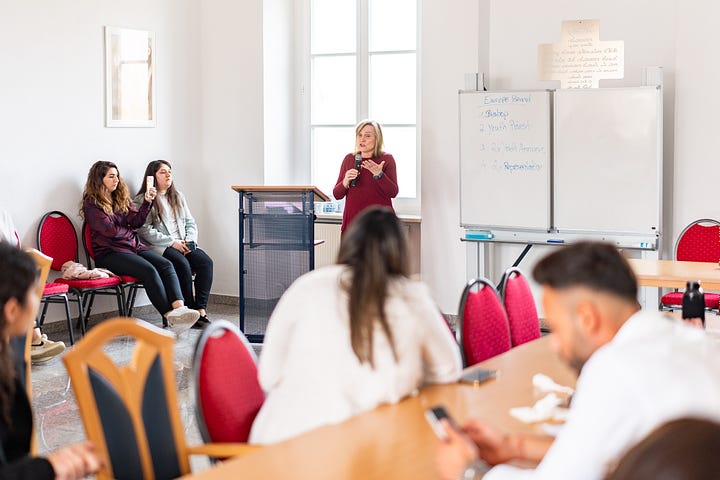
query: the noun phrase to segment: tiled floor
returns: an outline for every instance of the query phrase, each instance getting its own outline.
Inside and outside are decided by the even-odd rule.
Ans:
[[[58,357],[42,365],[33,365],[32,370],[33,400],[39,452],[41,454],[50,452],[64,445],[84,440],[85,435],[74,396],[70,386],[69,379],[61,359]],[[200,335],[201,330],[189,330],[178,337],[175,348],[175,366],[179,397],[179,406],[185,427],[186,437],[189,444],[199,444],[201,440],[195,419],[193,391],[191,387],[192,359],[195,344]],[[234,305],[213,304],[208,309],[210,319],[226,319],[238,325],[238,307]],[[114,359],[128,359],[132,346],[128,340],[119,340],[107,352]],[[133,316],[144,319],[157,326],[161,325],[160,315],[149,305],[134,309]],[[69,347],[69,340],[64,322],[50,324],[45,330],[51,340],[64,340]],[[208,464],[206,459],[193,458],[193,470],[206,468]]]

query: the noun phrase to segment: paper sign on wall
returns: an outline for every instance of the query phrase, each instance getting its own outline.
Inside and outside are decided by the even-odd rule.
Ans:
[[[624,77],[624,41],[600,41],[600,20],[568,20],[562,22],[561,41],[554,44],[538,44],[538,76],[540,80],[560,80],[562,88],[598,88],[600,79],[620,79]]]

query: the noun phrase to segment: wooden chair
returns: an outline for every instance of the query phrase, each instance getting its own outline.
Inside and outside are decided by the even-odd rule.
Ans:
[[[458,315],[458,323],[456,331],[456,336],[463,358],[464,366],[471,366],[511,349],[510,330],[507,316],[498,293],[493,284],[484,278],[478,278],[470,281],[464,289],[461,297]],[[472,290],[479,285],[479,291]]]
[[[39,269],[37,292],[38,297],[42,302],[46,282],[52,261],[52,259],[35,249],[28,249],[27,251],[33,258]],[[32,399],[31,364],[31,350],[32,338],[34,327],[30,327],[26,335],[24,354],[26,369],[26,387],[28,399]],[[38,450],[36,434],[35,429],[33,429],[30,453],[32,455],[36,455]]]
[[[242,444],[207,444],[196,446],[187,446],[179,410],[173,360],[173,347],[176,337],[171,333],[140,320],[118,317],[106,321],[91,330],[63,359],[70,377],[88,439],[94,443],[98,453],[105,461],[106,467],[99,472],[97,479],[124,479],[165,480],[189,473],[189,455],[197,454],[220,458],[230,457],[246,452],[248,447]],[[135,341],[133,353],[127,364],[118,366],[106,353],[105,347],[115,339],[127,337]]]

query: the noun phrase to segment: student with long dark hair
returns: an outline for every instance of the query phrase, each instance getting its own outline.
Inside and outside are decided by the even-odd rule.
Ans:
[[[92,444],[86,442],[65,447],[45,457],[33,457],[29,455],[32,435],[33,419],[30,401],[27,396],[25,380],[24,344],[28,329],[32,328],[38,311],[39,299],[37,292],[37,268],[32,258],[26,253],[4,242],[0,242],[0,326],[0,479],[62,480],[79,479],[97,472],[101,464]]]
[[[254,443],[273,443],[325,424],[336,423],[385,403],[396,403],[419,387],[423,382],[440,383],[457,381],[461,370],[461,359],[456,342],[426,287],[422,283],[408,279],[408,258],[404,233],[397,217],[389,208],[371,207],[356,217],[342,239],[337,265],[320,268],[301,277],[290,286],[278,303],[269,322],[259,363],[259,380],[266,393],[266,399],[253,425],[250,440]]]
[[[175,270],[171,262],[150,249],[139,240],[136,230],[144,224],[157,193],[154,187],[147,191],[140,207],[136,208],[130,198],[128,188],[114,163],[106,161],[98,161],[90,168],[82,198],[82,213],[89,226],[92,246],[95,256],[96,265],[107,269],[118,275],[128,275],[140,279],[152,304],[169,324],[180,329],[193,325],[199,319],[199,313],[185,306],[183,297]]]
[[[172,262],[178,277],[184,299],[188,307],[198,310],[200,317],[193,327],[199,328],[209,324],[206,310],[213,278],[213,261],[198,245],[198,228],[189,208],[185,197],[175,186],[170,163],[164,160],[154,160],[148,164],[138,193],[135,199],[136,204],[141,205],[147,191],[146,177],[152,177],[158,194],[144,224],[138,231],[140,238],[156,252]],[[193,271],[196,275],[193,281]]]

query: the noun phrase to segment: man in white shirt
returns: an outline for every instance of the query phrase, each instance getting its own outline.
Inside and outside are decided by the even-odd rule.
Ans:
[[[503,432],[491,425],[480,421],[471,421],[459,433],[446,424],[449,440],[440,444],[437,455],[437,466],[442,477],[449,480],[479,478],[484,469],[477,460],[482,459],[494,467],[485,474],[484,479],[601,479],[625,451],[659,425],[676,418],[690,416],[720,420],[720,346],[702,330],[665,317],[655,311],[641,312],[637,299],[637,283],[630,266],[612,245],[593,242],[583,242],[559,249],[539,262],[533,272],[534,279],[543,287],[543,304],[548,323],[553,333],[551,344],[554,350],[580,374],[567,421],[557,438]],[[536,469],[521,469],[503,463],[520,459],[540,462]]]

